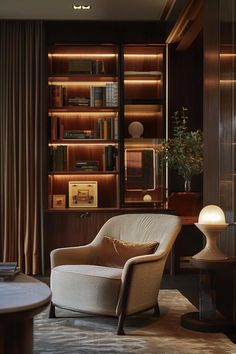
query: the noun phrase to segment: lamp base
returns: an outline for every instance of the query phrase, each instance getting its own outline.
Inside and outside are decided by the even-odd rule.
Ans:
[[[222,231],[227,228],[228,224],[211,225],[195,223],[195,224],[204,235],[206,238],[206,245],[204,249],[192,257],[192,258],[196,259],[209,260],[225,260],[229,258],[223,254],[224,253],[220,251],[217,246],[217,242],[218,234]]]
[[[203,250],[196,254],[197,255],[192,256],[192,258],[201,260],[210,260],[214,261],[219,260],[225,260],[229,258],[230,257],[225,256],[219,249],[210,249],[207,247],[206,246]]]

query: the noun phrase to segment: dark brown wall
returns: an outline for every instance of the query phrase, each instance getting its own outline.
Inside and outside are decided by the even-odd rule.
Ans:
[[[235,207],[234,203],[235,195],[235,180],[232,174],[235,168],[233,160],[231,157],[235,139],[232,134],[235,123],[235,114],[234,109],[236,100],[235,91],[229,81],[227,85],[220,82],[221,79],[230,79],[235,77],[234,63],[228,59],[226,61],[220,57],[220,52],[235,52],[235,29],[236,9],[234,0],[206,0],[204,3],[204,167],[204,204],[218,204],[225,212],[227,221],[231,222],[235,221]],[[217,308],[229,318],[233,319],[236,324],[235,273],[232,268],[228,270],[217,271],[217,290],[216,294],[217,302]],[[222,251],[228,256],[236,256],[236,250],[235,227],[228,227],[226,231],[221,234],[219,238],[219,244]]]
[[[189,124],[189,129],[191,130],[202,129],[203,125],[203,63],[202,40],[202,33],[195,43],[188,49],[184,51],[177,51],[175,45],[171,45],[169,49],[169,135],[171,136],[173,129],[172,120],[171,118],[174,112],[178,110],[183,106],[188,108]],[[183,178],[177,175],[176,171],[169,171],[169,194],[174,191],[183,191]],[[202,192],[202,175],[193,176],[192,183],[192,191]]]
[[[164,23],[150,22],[101,22],[93,21],[92,23],[87,21],[48,21],[46,24],[46,36],[48,44],[59,43],[126,43],[164,43],[166,35],[166,28]]]

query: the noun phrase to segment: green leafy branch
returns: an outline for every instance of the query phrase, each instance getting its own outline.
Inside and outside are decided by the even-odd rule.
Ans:
[[[189,109],[182,107],[181,111],[176,111],[172,117],[174,121],[173,126],[173,137],[164,142],[162,146],[162,150],[164,157],[168,163],[169,168],[177,170],[179,175],[185,179],[191,180],[192,175],[200,174],[203,170],[203,136],[201,130],[192,131],[188,131],[188,118],[186,114]]]

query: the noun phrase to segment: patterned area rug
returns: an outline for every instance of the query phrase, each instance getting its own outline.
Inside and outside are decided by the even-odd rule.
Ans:
[[[180,326],[180,316],[185,313],[195,311],[195,307],[177,290],[160,290],[159,299],[161,314],[159,318],[154,317],[150,311],[135,316],[127,317],[125,324],[125,336],[116,336],[117,319],[108,317],[101,317],[75,313],[57,309],[56,313],[58,317],[55,319],[48,319],[48,309],[35,317],[34,324],[34,354],[44,354],[48,353],[59,354],[80,354],[84,353],[89,354],[108,353],[106,354],[120,353],[153,354],[236,354],[236,345],[231,342],[223,333],[207,333],[195,332],[185,329]]]

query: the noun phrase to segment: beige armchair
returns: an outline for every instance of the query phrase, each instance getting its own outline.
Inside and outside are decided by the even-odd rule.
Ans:
[[[180,218],[174,215],[162,214],[126,214],[113,217],[105,223],[91,243],[85,246],[56,249],[51,252],[51,279],[52,300],[49,314],[51,318],[55,317],[55,306],[72,310],[118,317],[118,323],[117,334],[124,334],[123,328],[125,316],[130,315],[153,308],[155,314],[159,315],[158,295],[163,272],[167,257],[181,228]],[[131,258],[126,254],[127,250],[122,251],[123,240],[128,241],[128,254],[131,245]],[[117,258],[114,262],[110,254],[110,246],[112,246]],[[137,255],[132,256],[132,252],[136,253],[136,245],[141,246],[138,250]],[[116,263],[123,258],[124,265]],[[150,250],[155,247],[154,252],[150,254]],[[120,251],[120,241],[122,246]],[[110,245],[108,248],[106,242]]]

